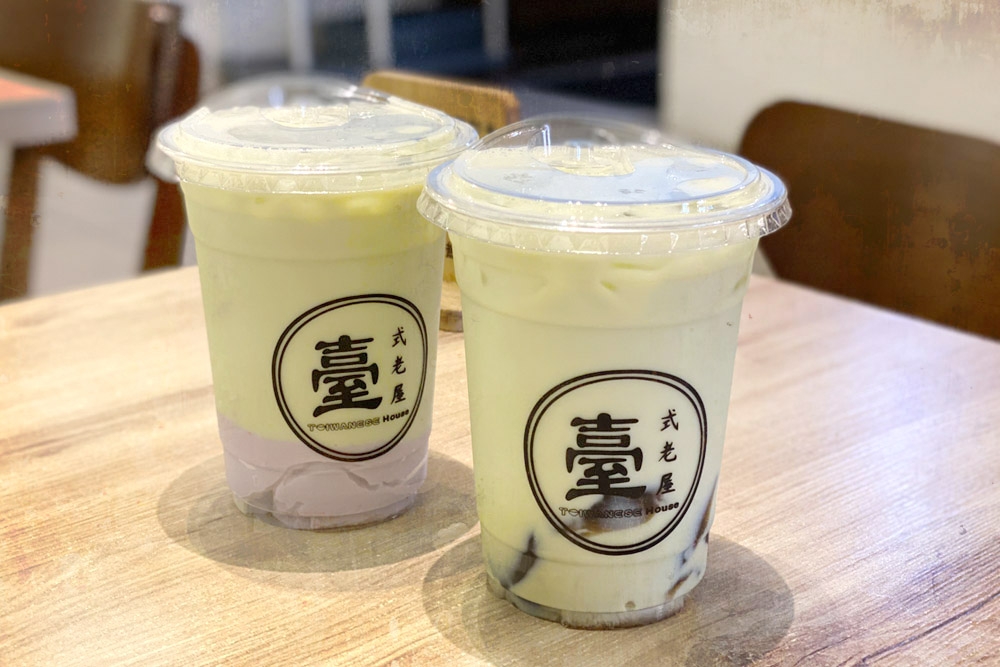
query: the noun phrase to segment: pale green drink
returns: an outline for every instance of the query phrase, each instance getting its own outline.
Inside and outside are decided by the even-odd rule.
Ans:
[[[758,237],[783,225],[789,215],[783,186],[772,176],[733,156],[657,143],[657,137],[627,125],[556,118],[528,121],[499,132],[432,173],[419,206],[428,218],[450,231],[463,306],[475,476],[487,580],[491,589],[527,612],[576,627],[611,627],[651,622],[675,612],[704,574],[727,416],[740,312]]]
[[[399,514],[410,505],[426,474],[445,234],[416,213],[415,201],[428,169],[467,145],[475,136],[470,127],[438,112],[369,91],[348,88],[314,106],[246,107],[199,112],[164,131],[160,145],[176,162],[197,251],[220,432],[229,486],[241,511],[270,516],[290,528],[324,528],[376,521]]]

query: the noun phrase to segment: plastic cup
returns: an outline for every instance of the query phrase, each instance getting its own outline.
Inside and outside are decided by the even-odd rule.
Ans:
[[[219,426],[228,483],[239,508],[248,514],[265,515],[288,527],[316,529],[372,522],[396,516],[410,505],[425,476],[431,418],[445,233],[419,217],[414,204],[429,170],[476,140],[472,128],[441,113],[373,91],[325,83],[306,96],[310,102],[200,110],[161,131],[158,147],[174,161],[196,246]]]
[[[713,518],[741,307],[758,238],[781,227],[790,217],[785,188],[776,177],[735,156],[669,144],[657,133],[633,126],[587,119],[541,118],[506,127],[432,172],[417,207],[427,218],[450,232],[462,298],[477,501],[488,586],[527,613],[575,627],[598,628],[645,624],[674,613],[705,573],[708,537]]]

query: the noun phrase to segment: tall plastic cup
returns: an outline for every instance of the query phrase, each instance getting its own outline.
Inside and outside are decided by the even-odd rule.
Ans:
[[[771,174],[731,155],[667,144],[656,134],[637,127],[586,119],[546,118],[521,122],[491,135],[453,161],[434,170],[417,206],[426,217],[450,232],[462,298],[477,499],[488,586],[526,612],[575,627],[613,627],[648,623],[674,613],[704,574],[723,444],[741,307],[758,238],[781,227],[790,217],[784,185]]]
[[[376,521],[397,515],[411,504],[424,477],[431,420],[444,241],[444,233],[419,216],[414,204],[429,170],[475,141],[474,129],[439,112],[378,93],[349,86],[328,86],[307,96],[310,103],[200,110],[163,130],[158,147],[174,160],[196,245],[218,417],[228,483],[241,511],[269,516],[292,528],[323,528]]]

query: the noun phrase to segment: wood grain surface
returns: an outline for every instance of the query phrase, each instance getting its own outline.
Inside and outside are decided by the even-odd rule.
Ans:
[[[677,616],[644,628],[599,632],[571,630],[526,615],[486,592],[479,551],[461,334],[441,334],[429,478],[414,509],[392,522],[351,531],[295,532],[240,515],[226,490],[196,273],[191,268],[89,290],[0,307],[0,665],[316,664],[343,665],[994,665],[1000,661],[1000,344],[756,276],[746,299],[708,573]]]

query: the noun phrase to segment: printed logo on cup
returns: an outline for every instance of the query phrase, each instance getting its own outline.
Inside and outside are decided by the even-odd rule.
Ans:
[[[707,425],[704,405],[697,391],[687,381],[667,373],[645,370],[612,370],[581,375],[552,388],[534,406],[525,429],[524,452],[527,477],[537,503],[549,522],[568,540],[589,551],[610,555],[632,554],[649,549],[667,537],[681,521],[692,502],[700,480],[705,459]]]
[[[343,461],[360,461],[375,458],[387,452],[403,439],[418,411],[426,378],[428,350],[427,330],[422,315],[412,302],[394,295],[372,294],[346,297],[319,305],[302,314],[287,327],[276,345],[272,362],[272,379],[277,405],[287,424],[303,443],[324,456]]]

